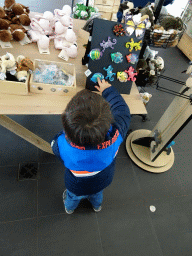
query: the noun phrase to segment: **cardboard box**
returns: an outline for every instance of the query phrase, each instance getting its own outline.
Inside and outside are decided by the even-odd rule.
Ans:
[[[112,14],[108,12],[100,12],[101,16],[101,18],[109,20],[111,20],[111,16]]]
[[[115,6],[114,4],[112,12],[115,13],[117,13],[119,9],[119,6]]]
[[[27,95],[29,91],[29,85],[30,75],[28,74],[26,82],[19,82],[3,80],[0,80],[0,93],[10,94],[23,95]]]
[[[120,4],[120,0],[114,0],[114,4],[115,6],[119,6]]]
[[[95,0],[94,3],[94,5],[102,5],[113,6],[114,4],[114,0]]]
[[[107,13],[105,12],[110,13],[111,13],[113,9],[113,6],[106,6],[100,5],[96,5],[93,7],[97,7],[99,11],[99,13]]]
[[[67,72],[66,73],[71,75],[74,76],[74,81],[72,86],[68,86],[51,84],[37,83],[33,81],[33,74],[31,75],[29,87],[30,88],[30,92],[35,93],[43,94],[62,95],[70,96],[70,94],[74,95],[74,90],[76,90],[76,78],[75,65],[70,63],[58,62],[54,62],[45,60],[35,59],[34,62],[35,69],[38,68],[38,67],[40,63],[48,64],[55,64],[60,68]]]
[[[115,21],[116,23],[117,19],[117,13],[112,13],[111,21]]]

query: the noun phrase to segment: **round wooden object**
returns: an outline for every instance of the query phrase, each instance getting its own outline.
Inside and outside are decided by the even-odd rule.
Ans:
[[[174,153],[172,149],[170,155],[167,155],[164,151],[153,163],[150,159],[150,148],[149,148],[142,146],[137,145],[132,143],[136,138],[147,137],[152,132],[148,130],[138,130],[133,132],[127,137],[126,144],[127,153],[136,165],[147,171],[155,173],[161,173],[166,171],[170,169],[172,166],[174,162]]]

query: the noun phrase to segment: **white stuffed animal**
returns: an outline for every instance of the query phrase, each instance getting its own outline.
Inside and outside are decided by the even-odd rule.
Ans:
[[[7,53],[1,57],[2,62],[1,65],[0,80],[5,80],[6,78],[6,71],[10,71],[13,74],[17,73],[16,72],[16,62],[14,57],[11,53]]]
[[[154,59],[155,57],[158,53],[158,51],[152,50],[148,47],[150,46],[147,46],[143,56],[144,59]]]

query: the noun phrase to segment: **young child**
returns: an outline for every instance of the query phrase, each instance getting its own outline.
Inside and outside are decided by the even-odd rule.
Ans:
[[[130,122],[130,112],[128,107],[123,98],[113,86],[106,81],[98,79],[98,83],[95,87],[103,96],[86,89],[79,92],[71,99],[62,115],[62,121],[64,130],[55,136],[51,144],[53,152],[62,162],[66,166],[65,175],[65,183],[66,189],[63,194],[63,199],[65,207],[65,211],[69,214],[73,213],[75,209],[78,205],[81,199],[87,198],[91,203],[96,212],[101,210],[101,206],[103,199],[103,189],[110,185],[113,179],[115,168],[116,156],[120,145],[125,138],[129,128]]]

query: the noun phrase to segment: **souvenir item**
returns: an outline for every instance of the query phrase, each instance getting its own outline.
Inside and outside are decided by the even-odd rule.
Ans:
[[[92,49],[89,54],[88,56],[93,60],[97,60],[101,58],[102,56],[102,51],[101,53],[100,49]]]
[[[108,39],[105,43],[104,39],[101,44],[100,42],[100,46],[103,47],[102,53],[103,52],[104,52],[106,48],[107,48],[111,47],[109,48],[114,49],[113,44],[114,46],[117,42],[117,40],[116,39],[112,39],[113,41],[112,43],[111,38],[112,37],[108,37]]]
[[[122,63],[123,61],[123,55],[119,52],[115,52],[117,53],[111,53],[111,58],[113,63],[114,62],[118,64],[118,63]]]
[[[136,50],[134,51],[141,50],[141,45],[140,45],[142,42],[142,40],[138,41],[140,42],[134,42],[133,38],[131,38],[131,42],[127,42],[125,45],[127,49],[128,47],[130,52],[134,49]]]
[[[125,35],[125,31],[122,24],[118,24],[114,26],[113,31],[116,36],[124,36]]]
[[[114,79],[113,75],[115,75],[115,73],[112,73],[113,68],[110,64],[108,67],[109,68],[104,68],[106,67],[102,68],[106,71],[107,71],[107,77],[106,75],[105,79],[109,79],[111,81],[115,80]]]
[[[128,76],[126,72],[122,71],[121,72],[117,72],[117,79],[121,82],[126,82],[128,78]]]
[[[128,75],[129,76],[127,80],[129,81],[130,80],[134,82],[135,80],[136,82],[136,77],[134,77],[138,74],[136,73],[138,72],[134,73],[134,69],[131,65],[131,68],[130,66],[128,70],[125,70],[125,71]]]
[[[104,76],[100,73],[95,73],[90,80],[95,83],[97,83],[97,79],[99,76],[100,80],[102,80],[104,79]]]
[[[127,62],[128,61],[130,63],[134,64],[138,62],[138,55],[136,54],[130,53],[132,54],[126,55]]]
[[[131,36],[135,30],[135,34],[138,39],[140,39],[144,36],[145,32],[145,28],[146,26],[144,21],[138,24],[136,22],[136,24],[134,23],[133,16],[131,15],[129,15],[126,20],[126,29],[125,29],[128,36]]]

